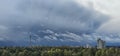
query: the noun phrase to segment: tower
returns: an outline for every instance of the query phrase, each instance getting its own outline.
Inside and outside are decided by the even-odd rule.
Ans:
[[[29,37],[30,43],[29,41],[29,46],[32,46],[32,36],[30,31],[29,36]]]
[[[100,49],[105,48],[105,41],[104,41],[99,38],[97,41],[97,48]]]

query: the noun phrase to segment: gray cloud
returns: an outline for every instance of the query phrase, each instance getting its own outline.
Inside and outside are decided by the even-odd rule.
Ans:
[[[67,29],[71,30],[78,31],[78,30],[83,32],[94,31],[105,21],[107,20],[105,19],[109,17],[108,16],[100,13],[96,11],[93,9],[89,9],[82,6],[82,5],[80,6],[74,2],[72,1],[74,0],[66,1],[68,0],[63,1],[65,0],[52,0],[48,1],[46,0],[42,1],[44,0],[38,0],[40,1],[35,0],[32,2],[31,2],[28,0],[25,1],[27,2],[22,2],[22,5],[21,3],[19,8],[18,6],[19,11],[24,13],[21,15],[24,15],[26,19],[27,16],[28,19],[26,20],[23,18],[25,21],[26,23],[26,21],[30,24],[29,22],[38,22],[38,24],[43,24],[47,26],[48,27],[52,28]],[[93,27],[89,24],[91,24],[92,21],[93,23]],[[93,28],[91,31],[91,27]],[[18,20],[20,21],[19,18]],[[21,25],[21,22],[20,23]]]
[[[31,0],[33,1],[27,0],[19,0],[21,1],[15,0],[9,1],[7,0],[7,2],[5,1],[0,1],[0,3],[3,3],[0,6],[3,9],[0,9],[0,30],[3,35],[9,37],[8,39],[13,40],[17,40],[17,39],[21,40],[26,39],[27,41],[28,37],[28,32],[32,32],[33,33],[38,34],[38,31],[43,31],[41,30],[48,29],[55,30],[59,32],[59,31],[63,31],[77,32],[84,34],[85,33],[92,33],[96,31],[102,24],[108,20],[109,16],[101,13],[90,8],[86,8],[82,5],[80,5],[76,4],[73,0],[49,0],[51,1],[45,0]],[[71,38],[75,37],[74,41],[77,38],[82,38],[77,35],[73,33],[74,34],[70,33],[68,35],[66,34],[61,34],[67,37]],[[45,38],[52,37],[50,36],[46,36]],[[73,37],[69,37],[72,35]],[[53,38],[56,39],[56,37]]]

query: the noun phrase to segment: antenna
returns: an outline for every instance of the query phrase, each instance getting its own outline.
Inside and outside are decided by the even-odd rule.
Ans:
[[[32,36],[31,32],[28,33],[29,37],[29,46],[32,47]],[[30,0],[30,9],[34,8],[33,7],[33,0]],[[31,14],[31,18],[33,13],[34,12],[31,12],[30,16]]]
[[[31,42],[32,38],[31,32],[29,32],[30,43],[29,43],[31,47],[32,45],[32,40]]]

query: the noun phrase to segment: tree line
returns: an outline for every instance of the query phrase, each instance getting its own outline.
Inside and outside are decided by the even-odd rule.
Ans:
[[[76,47],[0,47],[0,56],[120,56],[120,48],[108,48],[100,49],[94,48],[90,48]]]

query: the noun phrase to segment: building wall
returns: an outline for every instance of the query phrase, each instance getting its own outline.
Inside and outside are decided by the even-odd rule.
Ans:
[[[100,39],[98,39],[97,42],[97,48],[100,49],[105,48],[105,41],[104,41]]]

